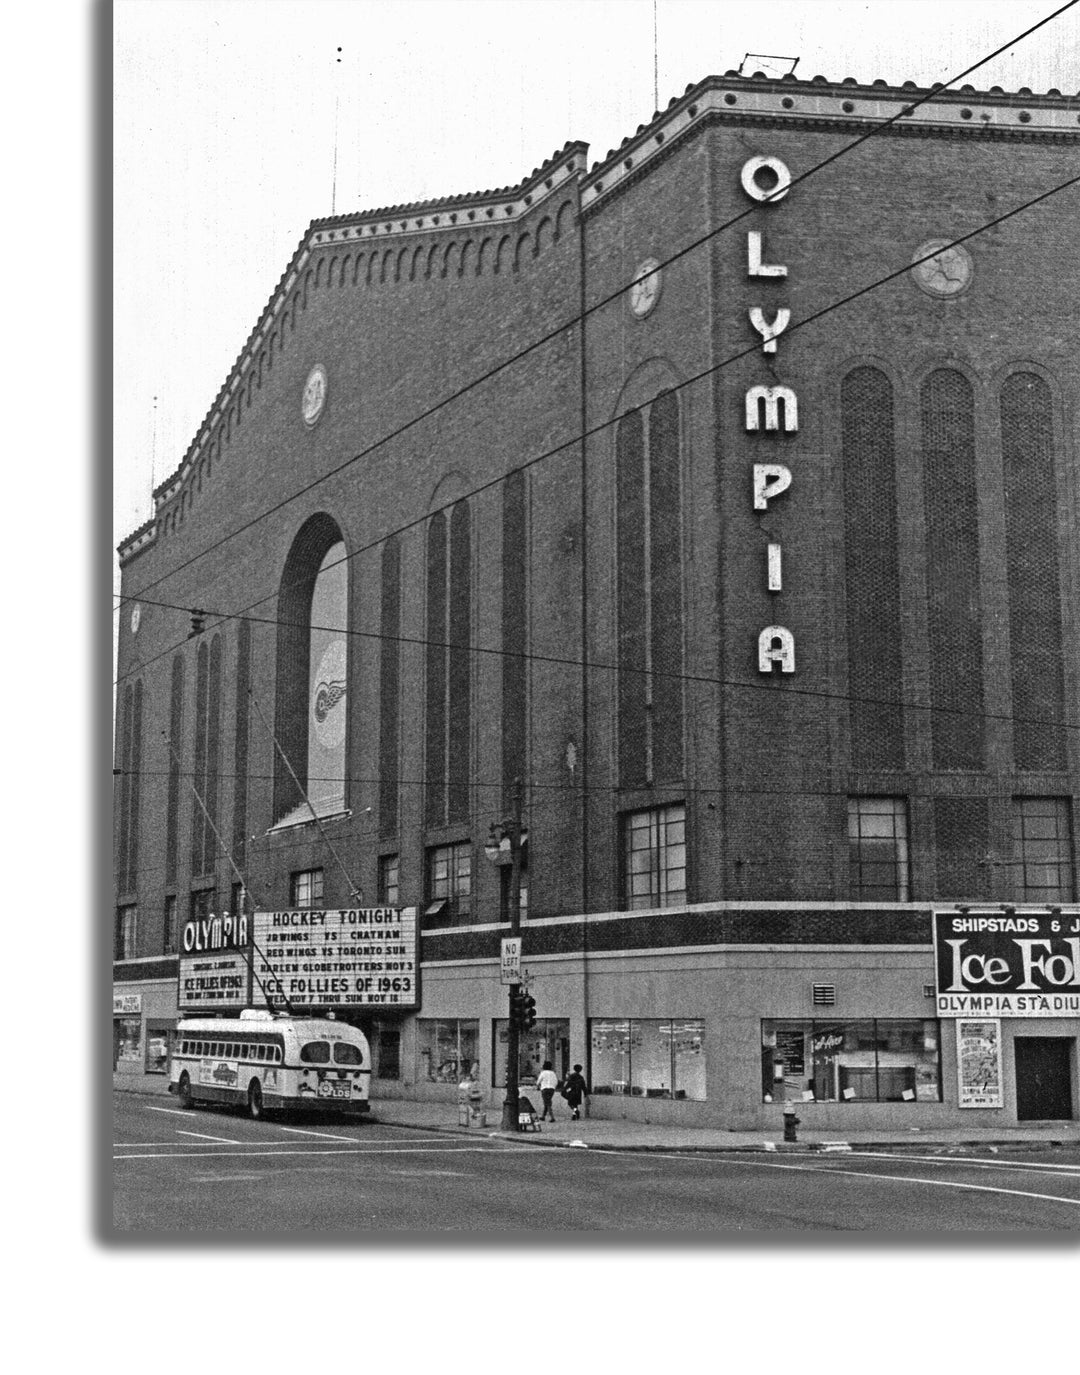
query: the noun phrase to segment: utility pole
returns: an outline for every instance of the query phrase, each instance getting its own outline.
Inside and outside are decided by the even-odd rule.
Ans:
[[[501,1129],[514,1132],[518,1131],[519,1101],[519,1027],[518,1016],[521,999],[521,984],[513,984],[509,987],[508,1008],[508,1039],[506,1085],[506,1095],[503,1103]],[[511,816],[501,824],[502,839],[509,839],[511,855],[511,871],[509,889],[509,920],[511,937],[520,936],[521,855],[522,847],[522,799],[521,780],[517,777],[514,784],[513,810]]]

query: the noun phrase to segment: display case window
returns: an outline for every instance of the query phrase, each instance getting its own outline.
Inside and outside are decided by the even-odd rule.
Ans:
[[[519,1085],[524,1089],[535,1084],[536,1079],[545,1062],[550,1060],[561,1082],[571,1070],[569,1019],[539,1019],[533,1029],[519,1032],[518,1071]],[[492,1085],[498,1087],[505,1087],[508,1047],[508,1020],[499,1018],[493,1025],[493,1062]]]
[[[400,1064],[401,1030],[399,1023],[382,1022],[376,1021],[373,1029],[375,1073],[376,1077],[383,1080],[397,1081],[401,1078]]]
[[[479,1022],[474,1019],[418,1019],[417,1026],[418,1083],[458,1084],[468,1073],[471,1078],[479,1077],[480,1066],[478,1057],[479,1039]]]
[[[909,1019],[863,1019],[859,1020],[770,1020],[762,1022],[762,1093],[764,1102],[806,1101],[829,1102],[941,1102],[940,1032],[937,1020]]]
[[[590,1061],[591,1089],[592,1093],[681,1100],[704,1101],[706,1097],[704,1046],[704,1021],[700,1019],[636,1019],[593,1019],[590,1023]]]

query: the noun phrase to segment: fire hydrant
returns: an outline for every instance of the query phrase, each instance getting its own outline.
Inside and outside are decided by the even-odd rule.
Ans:
[[[797,1128],[801,1120],[796,1114],[794,1103],[786,1103],[783,1108],[783,1139],[785,1143],[797,1143]]]

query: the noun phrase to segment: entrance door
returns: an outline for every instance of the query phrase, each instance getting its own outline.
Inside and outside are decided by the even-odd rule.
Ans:
[[[1070,1039],[1061,1037],[1036,1038],[1024,1036],[1014,1040],[1015,1053],[1017,1120],[1072,1120],[1073,1112],[1070,1078]]]

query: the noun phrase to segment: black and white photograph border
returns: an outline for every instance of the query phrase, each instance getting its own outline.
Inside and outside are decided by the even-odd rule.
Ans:
[[[56,6],[88,29],[95,151],[87,300],[98,316],[85,431],[112,510],[72,471],[69,549],[92,512],[88,569],[111,564],[111,634],[96,612],[98,695],[88,782],[85,925],[72,946],[97,973],[83,1021],[97,1053],[84,1106],[101,1158],[86,1173],[90,1327],[118,1355],[175,1331],[177,1284],[199,1266],[206,1308],[222,1283],[249,1302],[292,1250],[311,1279],[378,1272],[379,1309],[397,1323],[440,1305],[434,1350],[471,1367],[503,1336],[506,1264],[517,1264],[515,1347],[543,1346],[548,1325],[590,1360],[672,1361],[670,1340],[625,1312],[632,1285],[681,1321],[729,1295],[741,1353],[774,1348],[817,1365],[780,1294],[814,1263],[856,1300],[919,1265],[915,1327],[936,1336],[936,1267],[1014,1262],[1009,1296],[1055,1296],[1075,1254],[1075,1120],[1019,1117],[1018,1048],[1070,1040],[1071,1110],[1077,1114],[1075,1015],[1063,1003],[1076,885],[1076,751],[1076,489],[1075,238],[1075,191],[1078,10],[1047,4],[356,3],[132,0],[112,6]],[[404,1065],[415,1096],[349,1087],[375,1121],[273,1111],[252,1122],[250,1097],[181,1104],[166,1084],[185,1041],[212,1089],[296,1021],[317,1020],[333,1054],[358,1029],[368,1070]],[[413,911],[417,989],[378,967],[399,1014],[284,985],[288,964],[324,959],[349,983],[385,952],[271,919],[319,911],[344,932],[350,915]],[[541,1097],[532,1046],[564,1073],[580,1060],[590,1091],[579,1127],[556,1089],[553,1124],[510,1136],[507,1100]],[[1045,652],[1045,602],[1010,620],[1010,539],[1058,593],[1058,645]],[[859,176],[802,174],[895,116],[904,130],[869,146]],[[217,992],[239,973],[250,1014],[232,1039],[177,1030],[232,1007]],[[1008,496],[1035,484],[1058,543],[1009,522]],[[973,466],[972,502],[934,486],[952,451]],[[1028,1352],[1020,1322],[994,1326],[993,1361]],[[385,828],[387,759],[396,763],[399,851]],[[269,510],[316,481],[328,495],[274,521]],[[983,763],[971,759],[972,678],[980,678]],[[238,734],[249,754],[245,823],[237,828]],[[446,1285],[447,1244],[481,1284]],[[890,513],[859,471],[895,476]],[[1013,392],[1016,471],[1010,477],[1004,419]],[[737,1150],[694,1149],[693,1132],[727,1136]],[[26,182],[54,200],[57,163]],[[111,1068],[100,1001],[114,997]],[[932,657],[955,631],[953,673]],[[385,539],[397,531],[400,563],[386,574]],[[970,608],[984,598],[972,670]],[[379,755],[394,694],[393,753]],[[388,684],[379,648],[401,647]]]

